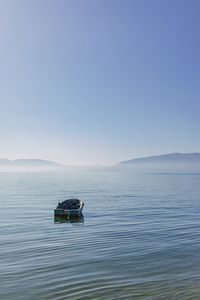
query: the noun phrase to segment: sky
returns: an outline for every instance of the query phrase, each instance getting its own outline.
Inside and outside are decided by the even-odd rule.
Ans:
[[[200,152],[200,33],[200,0],[194,0],[66,0],[0,0],[0,157],[9,159],[28,158],[38,158],[52,160],[69,165],[111,165],[123,160],[144,156],[175,152]]]

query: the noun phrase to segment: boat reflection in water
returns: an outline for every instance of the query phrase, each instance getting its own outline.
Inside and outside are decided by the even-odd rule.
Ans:
[[[83,223],[84,221],[84,217],[82,213],[81,215],[77,216],[72,216],[68,215],[64,216],[58,216],[54,215],[54,222],[55,224],[64,223]]]

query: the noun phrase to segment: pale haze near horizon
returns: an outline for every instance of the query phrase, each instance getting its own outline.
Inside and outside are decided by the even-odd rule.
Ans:
[[[9,159],[26,158],[38,158],[51,160],[70,165],[107,165],[136,157],[173,152],[200,152],[200,141],[199,137],[200,125],[199,119],[200,73],[200,39],[199,35],[200,23],[199,17],[200,9],[200,1],[154,1],[141,0],[131,1],[87,1],[55,1],[49,0],[21,1],[0,0],[0,16],[1,20],[0,37],[1,88],[0,93],[0,136],[1,140],[0,157]]]

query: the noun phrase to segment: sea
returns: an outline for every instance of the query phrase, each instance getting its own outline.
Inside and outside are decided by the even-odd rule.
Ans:
[[[32,172],[0,173],[0,300],[62,300],[66,299],[99,300],[136,299],[157,300],[200,300],[200,174],[140,174],[130,170],[96,169],[72,169],[62,172]],[[84,217],[77,219],[54,219],[54,210],[58,202],[72,197],[81,198],[85,204],[83,212]]]

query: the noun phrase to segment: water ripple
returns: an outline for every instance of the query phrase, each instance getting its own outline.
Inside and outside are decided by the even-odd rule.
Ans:
[[[87,173],[83,172],[39,174],[0,174],[0,206],[2,214],[0,221],[0,236],[1,248],[0,252],[1,266],[0,280],[1,284],[0,298],[6,300],[34,300],[93,299],[105,300],[110,299],[185,300],[199,299],[200,291],[200,224],[199,220],[200,202],[200,178],[196,176],[176,176],[176,180],[170,175],[161,176],[157,175],[139,176],[117,172],[91,172]],[[54,219],[53,210],[58,201],[74,195],[85,199],[84,218],[81,222],[67,220],[63,222]]]

